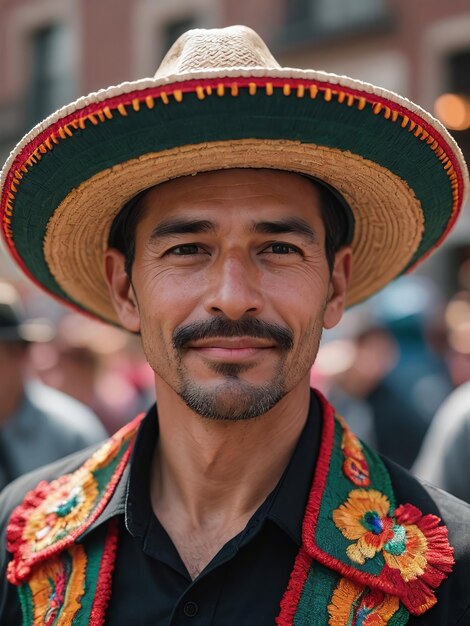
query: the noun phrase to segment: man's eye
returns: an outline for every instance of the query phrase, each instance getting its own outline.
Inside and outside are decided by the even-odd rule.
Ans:
[[[264,249],[264,252],[270,252],[274,254],[284,255],[293,254],[300,254],[300,249],[293,245],[285,243],[274,243]]]
[[[173,254],[179,256],[184,256],[193,255],[203,252],[202,248],[196,244],[185,244],[181,245],[171,248],[168,252],[168,254]]]

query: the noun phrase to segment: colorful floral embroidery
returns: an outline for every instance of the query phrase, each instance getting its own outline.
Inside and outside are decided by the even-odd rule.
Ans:
[[[443,526],[439,526],[440,520],[436,516],[430,515],[423,516],[417,508],[409,504],[401,506],[393,514],[389,501],[386,496],[375,490],[356,489],[349,493],[348,500],[333,512],[333,520],[344,536],[354,542],[347,547],[346,552],[351,561],[361,564],[379,554],[383,557],[385,563],[381,575],[392,583],[391,587],[396,589],[398,596],[403,594],[413,596],[421,611],[431,607],[436,601],[433,591],[451,569],[453,562],[453,551],[447,540],[447,529]]]
[[[368,491],[360,489],[351,492],[347,501],[333,512],[333,519],[336,525],[347,539],[356,541],[346,549],[348,557],[354,562],[363,564],[366,559],[373,558],[377,552],[381,552],[388,543],[394,540],[394,522],[388,515],[390,508],[390,504],[386,496],[375,490]]]
[[[343,472],[351,482],[357,486],[362,487],[367,487],[370,483],[370,476],[369,467],[364,454],[361,442],[348,427],[345,421],[342,417],[337,415],[336,418],[341,424],[343,428],[343,433],[341,446],[343,454],[345,458],[343,465]]]
[[[44,624],[44,626],[65,626],[71,624],[74,617],[81,607],[81,599],[85,591],[85,576],[87,560],[84,548],[77,543],[67,551],[40,565],[30,583],[31,597],[33,603],[32,610],[34,617],[34,624]]]
[[[329,607],[328,605],[329,626],[385,626],[397,612],[401,613],[402,619],[396,623],[405,624],[408,620],[408,613],[401,608],[398,597],[384,594],[381,590],[373,590],[342,577],[335,588]]]
[[[75,472],[60,477],[50,483],[42,480],[35,489],[27,494],[23,502],[12,514],[7,530],[7,545],[14,558],[8,565],[7,578],[13,584],[18,585],[28,578],[34,565],[70,547],[81,532],[91,525],[106,505],[114,490],[127,463],[132,448],[131,443],[142,417],[138,416],[106,442],[79,468]]]
[[[24,529],[23,538],[30,543],[32,552],[38,552],[64,537],[80,525],[89,515],[98,498],[99,492],[97,482],[92,473],[87,468],[83,468],[69,476],[64,476],[51,483],[49,492],[39,507],[32,512]]]

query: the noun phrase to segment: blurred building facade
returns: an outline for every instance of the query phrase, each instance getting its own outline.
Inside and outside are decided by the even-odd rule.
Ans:
[[[439,96],[450,93],[457,97],[440,112],[470,161],[470,6],[467,0],[359,0],[207,0],[22,0],[0,0],[0,162],[4,161],[9,151],[27,130],[57,108],[79,96],[109,85],[153,75],[164,53],[181,32],[191,27],[215,27],[244,22],[258,31],[283,65],[314,68],[352,76],[390,89],[408,97],[429,110],[435,110]],[[425,264],[422,271],[433,275],[444,290],[456,291],[457,265],[470,258],[470,216],[468,209],[443,251]],[[4,255],[0,260],[3,274],[8,272]]]

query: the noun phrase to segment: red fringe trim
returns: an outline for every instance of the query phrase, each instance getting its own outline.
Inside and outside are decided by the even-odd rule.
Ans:
[[[322,410],[323,424],[321,443],[319,456],[307,505],[303,522],[302,536],[303,544],[311,555],[316,547],[315,536],[315,532],[321,505],[322,499],[326,484],[330,462],[333,450],[335,423],[334,417],[335,413],[334,409],[319,391],[315,389],[315,393],[320,401]]]
[[[275,620],[276,626],[292,626],[295,615],[306,580],[313,560],[301,546],[295,562],[294,567],[290,577],[287,589],[280,603],[280,614]]]
[[[14,555],[7,567],[7,579],[12,584],[18,586],[29,576],[33,567],[38,563],[56,554],[69,547],[101,514],[115,490],[117,484],[128,462],[134,443],[131,441],[98,503],[89,517],[79,526],[62,539],[50,546],[39,552],[31,554],[29,550],[31,544],[23,539],[23,532],[31,515],[50,492],[50,483],[42,480],[36,488],[28,493],[21,504],[13,510],[7,529],[7,550]],[[133,420],[127,424],[111,438],[123,440],[130,433],[134,434],[144,414],[140,414]]]
[[[427,541],[427,549],[425,555],[427,565],[424,573],[414,580],[404,582],[397,570],[388,567],[383,573],[391,579],[398,592],[396,592],[407,607],[413,607],[419,615],[429,609],[437,602],[433,590],[437,588],[452,570],[455,561],[453,556],[454,552],[448,541],[448,531],[446,526],[440,525],[441,519],[431,514],[423,515],[418,508],[410,504],[398,506],[394,515],[399,524],[414,524],[423,532]]]
[[[108,606],[112,590],[112,577],[114,569],[118,543],[118,526],[117,519],[113,518],[110,522],[100,566],[95,594],[90,615],[89,626],[102,626],[104,623],[106,610]]]
[[[323,422],[320,452],[304,517],[302,533],[303,546],[298,553],[286,592],[284,594],[280,604],[281,610],[279,615],[276,619],[277,626],[292,626],[294,618],[305,582],[307,578],[312,561],[310,545],[312,541],[314,531],[320,508],[321,500],[326,482],[333,446],[334,426],[334,410],[319,391],[314,390],[321,404]]]

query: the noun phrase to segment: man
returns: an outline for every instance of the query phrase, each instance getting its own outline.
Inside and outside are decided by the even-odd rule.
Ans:
[[[322,397],[309,390],[309,374],[323,329],[338,324],[345,304],[365,298],[430,252],[453,222],[464,200],[467,176],[461,154],[444,129],[418,108],[399,97],[352,80],[314,72],[280,68],[258,36],[248,28],[189,31],[173,45],[154,79],[127,84],[87,97],[51,116],[17,147],[3,171],[5,231],[12,252],[38,283],[73,306],[140,334],[146,358],[154,370],[158,406],[122,430],[92,456],[79,455],[17,483],[6,492],[0,505],[9,564],[0,613],[5,623],[22,623],[125,624],[469,624],[468,580],[469,552],[463,529],[470,518],[467,505],[417,481],[361,444]]]
[[[18,476],[77,451],[104,440],[106,432],[96,416],[84,405],[66,395],[31,378],[30,348],[33,343],[48,341],[52,337],[51,327],[43,322],[23,319],[20,299],[13,285],[0,281],[0,489]]]

